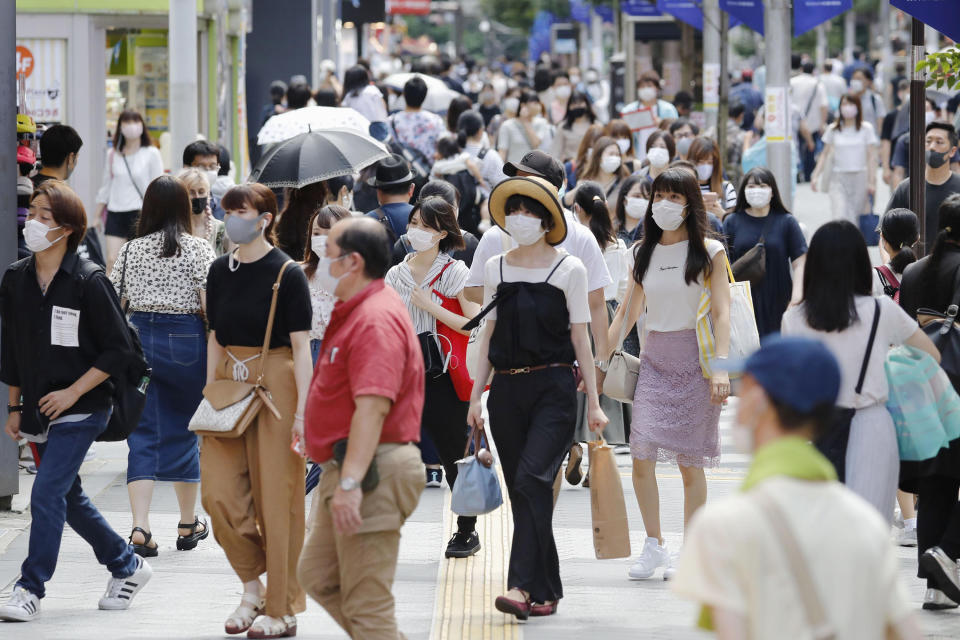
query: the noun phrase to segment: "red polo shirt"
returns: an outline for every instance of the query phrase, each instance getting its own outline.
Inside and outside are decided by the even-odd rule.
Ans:
[[[393,403],[381,431],[380,443],[418,442],[424,398],[425,373],[422,353],[407,309],[396,292],[379,279],[374,281],[348,301],[336,303],[324,336],[323,345],[311,383],[305,414],[305,441],[307,453],[315,461],[323,463],[331,459],[333,443],[348,437],[357,396],[370,395],[387,397]]]

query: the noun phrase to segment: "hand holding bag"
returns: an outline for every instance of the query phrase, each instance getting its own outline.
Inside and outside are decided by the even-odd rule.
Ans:
[[[612,447],[599,435],[599,440],[588,442],[590,491],[592,524],[595,553],[597,559],[608,559],[629,557],[631,553],[629,529],[622,485]]]
[[[464,458],[457,461],[458,474],[452,490],[451,503],[451,510],[461,516],[479,516],[494,511],[503,503],[502,492],[490,452],[480,446],[484,438],[483,429],[473,429],[464,452]],[[471,442],[474,448],[474,455],[469,455]]]
[[[603,385],[603,394],[619,402],[631,404],[634,400],[640,367],[640,359],[622,350],[623,342],[627,332],[627,317],[636,285],[631,289],[624,306],[624,315],[616,348],[609,361],[607,370]]]
[[[260,371],[256,384],[233,380],[216,380],[206,385],[203,390],[203,399],[190,421],[188,429],[202,436],[228,438],[235,438],[241,436],[255,419],[264,406],[279,420],[282,416],[276,407],[268,390],[263,386],[263,382],[275,316],[279,289],[282,278],[287,268],[295,263],[290,259],[281,268],[273,287],[273,291],[264,340],[260,355]]]
[[[759,336],[753,304],[750,281],[739,282],[735,280],[730,264],[725,255],[725,261],[730,290],[730,334],[729,357],[735,359],[744,359],[760,348]],[[701,368],[704,378],[712,378],[712,364],[716,356],[716,342],[711,314],[711,280],[707,277],[701,297],[697,315],[696,332],[698,343]]]

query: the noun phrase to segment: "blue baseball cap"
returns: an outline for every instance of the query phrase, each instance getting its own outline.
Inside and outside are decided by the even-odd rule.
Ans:
[[[808,413],[817,407],[826,404],[835,405],[839,393],[841,374],[837,360],[827,347],[814,339],[773,335],[764,340],[759,350],[744,360],[723,362],[718,360],[716,367],[734,373],[742,373],[751,375],[771,398],[801,413]]]

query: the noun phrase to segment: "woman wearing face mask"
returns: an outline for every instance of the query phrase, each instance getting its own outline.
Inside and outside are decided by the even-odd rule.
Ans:
[[[305,248],[308,244],[310,233],[309,221],[313,215],[327,200],[328,192],[324,182],[317,182],[298,189],[288,189],[284,207],[280,213],[275,226],[276,247],[296,261],[303,261],[306,257]]]
[[[656,178],[667,169],[671,161],[676,155],[676,148],[673,137],[669,132],[656,130],[647,138],[644,167],[639,171],[639,175],[644,176],[650,185]]]
[[[312,327],[310,333],[310,343],[312,359],[315,367],[322,345],[322,340],[336,300],[333,294],[323,289],[317,277],[317,268],[320,258],[326,255],[325,246],[330,229],[338,220],[350,217],[350,211],[341,206],[333,204],[325,206],[316,212],[310,222],[311,233],[306,251],[307,259],[300,264],[306,276],[310,287],[312,315]]]
[[[519,162],[526,153],[534,149],[549,149],[553,135],[553,128],[543,116],[543,107],[536,93],[528,90],[523,92],[519,99],[518,112],[517,116],[504,122],[499,131],[497,142],[497,149],[506,162]]]
[[[620,148],[625,167],[630,174],[634,173],[637,166],[633,135],[627,123],[621,119],[613,119],[606,125],[603,134],[614,139]]]
[[[200,401],[206,372],[206,341],[202,314],[205,310],[207,273],[216,256],[209,242],[191,233],[191,205],[187,190],[179,180],[169,176],[160,176],[147,187],[135,238],[123,246],[111,275],[111,280],[121,299],[128,307],[131,322],[138,330],[146,358],[153,371],[140,423],[127,440],[129,447],[127,481],[133,525],[129,541],[137,554],[146,557],[158,556],[158,546],[153,538],[148,516],[156,481],[173,482],[180,509],[177,550],[191,550],[209,534],[206,523],[200,521],[195,512],[200,472],[198,438],[186,428]]]
[[[707,210],[722,220],[737,205],[737,191],[730,182],[723,179],[723,170],[718,146],[712,139],[705,137],[698,137],[692,142],[687,156],[688,160],[695,165],[701,190],[703,194]]]
[[[194,168],[188,168],[181,171],[177,177],[188,191],[191,203],[191,222],[190,231],[192,235],[202,238],[208,241],[217,257],[225,253],[225,224],[214,217],[211,208],[211,202],[209,182],[202,172]]]
[[[497,95],[493,85],[488,82],[483,85],[478,97],[478,105],[477,110],[483,119],[484,127],[489,126],[494,118],[498,115],[502,113],[500,107],[497,103]]]
[[[106,241],[108,274],[115,263],[120,247],[134,236],[135,226],[143,201],[143,195],[148,185],[157,177],[163,174],[163,164],[159,150],[153,144],[142,117],[138,112],[125,110],[119,116],[113,139],[113,146],[108,152],[101,186],[96,197],[96,202],[101,205],[99,219],[104,222]]]
[[[659,98],[661,86],[661,80],[659,74],[652,69],[641,73],[637,83],[637,100],[623,107],[621,115],[642,109],[651,110],[655,126],[659,128],[661,121],[678,119],[679,115],[674,105],[667,101]],[[643,148],[646,140],[639,137],[634,141],[638,148]]]
[[[562,123],[556,130],[550,152],[552,156],[564,163],[571,161],[576,157],[579,145],[588,128],[596,121],[596,117],[585,94],[579,91],[574,91],[570,96]]]
[[[711,298],[710,311],[718,359],[725,359],[729,352],[730,324],[729,289],[723,244],[706,236],[706,214],[697,180],[688,170],[676,168],[665,171],[653,182],[653,202],[644,220],[644,235],[635,253],[635,265],[626,295],[629,302],[620,307],[609,329],[609,349],[613,352],[623,321],[631,327],[645,310],[645,342],[634,403],[630,437],[634,487],[647,536],[640,556],[629,572],[630,579],[648,579],[662,566],[667,577],[673,564],[661,532],[656,462],[676,461],[683,479],[685,527],[706,498],[704,467],[716,465],[720,457],[719,422],[721,406],[731,390],[727,374],[715,372],[710,379],[703,376],[695,327],[702,294],[709,285]]]
[[[631,246],[641,238],[643,229],[642,221],[647,212],[651,193],[650,184],[643,176],[630,176],[624,180],[619,190],[616,202],[615,217],[615,224],[617,236]]]
[[[872,197],[876,191],[876,172],[871,169],[876,166],[879,141],[873,125],[863,119],[860,98],[853,94],[848,94],[841,99],[839,120],[829,126],[823,137],[824,146],[811,180],[811,186],[814,191],[820,190],[819,178],[826,169],[826,164],[831,162],[829,192],[833,219],[846,219],[856,225],[860,215],[865,212],[868,202],[868,196]]]
[[[612,197],[616,193],[621,183],[629,174],[623,164],[620,148],[614,139],[603,135],[594,144],[590,159],[585,168],[578,176],[578,183],[584,181],[591,181],[599,183],[606,198]],[[564,206],[571,206],[577,190],[573,189],[564,196]]]
[[[567,224],[554,186],[542,178],[518,177],[501,182],[491,193],[490,207],[492,219],[518,243],[519,247],[487,261],[484,280],[484,310],[465,329],[487,317],[479,342],[479,365],[467,420],[474,429],[484,429],[482,395],[489,376],[493,373],[487,405],[514,517],[514,532],[507,583],[508,593],[496,599],[495,607],[520,619],[554,614],[562,594],[557,551],[552,528],[554,479],[573,440],[576,417],[576,383],[572,369],[573,361],[589,362],[593,359],[587,327],[590,320],[586,270],[580,260],[554,248],[567,234]],[[599,405],[594,368],[588,366],[581,369],[588,398],[588,425],[594,433],[601,431],[608,421]]]
[[[436,347],[436,353],[443,353],[442,339],[437,337],[437,323],[459,330],[479,308],[467,300],[462,290],[470,272],[464,263],[451,257],[450,251],[464,247],[455,209],[440,197],[431,197],[421,201],[412,209],[406,236],[414,249],[401,264],[392,267],[385,277],[385,283],[396,290],[407,306],[415,331],[421,336],[421,343]],[[421,428],[430,438],[446,471],[448,484],[452,487],[457,475],[456,461],[462,457],[467,441],[467,412],[469,404],[459,399],[448,371],[433,373],[427,372],[424,407]],[[458,529],[446,546],[445,557],[467,557],[476,553],[480,548],[479,538],[475,530],[476,518],[460,516],[458,520]],[[441,306],[440,300],[434,292],[459,301],[464,312],[463,316],[452,313]]]
[[[723,229],[730,251],[730,259],[734,263],[761,241],[765,245],[765,276],[758,282],[752,282],[751,291],[757,324],[760,336],[779,332],[782,315],[791,302],[800,302],[802,275],[807,245],[798,221],[784,206],[773,174],[767,168],[754,168],[744,177],[734,211],[723,220]]]
[[[575,87],[571,85],[567,72],[563,71],[559,71],[554,74],[553,83],[551,89],[552,99],[550,102],[550,111],[549,115],[551,123],[558,126],[564,122],[568,108],[570,98]]]
[[[355,182],[353,175],[346,175],[329,179],[325,181],[327,196],[325,205],[336,205],[354,213],[354,200],[353,193]]]
[[[567,188],[572,189],[577,183],[578,175],[584,171],[588,164],[593,151],[593,146],[598,139],[603,136],[603,126],[599,124],[594,124],[587,128],[578,146],[577,153],[567,172]]]
[[[270,243],[278,208],[272,190],[260,184],[245,184],[230,189],[221,201],[226,213],[226,233],[237,249],[213,262],[208,275],[207,294],[209,326],[207,384],[218,379],[256,381],[261,376],[282,419],[265,409],[239,438],[204,438],[201,466],[203,507],[210,516],[216,538],[244,586],[240,605],[225,621],[225,632],[232,635],[249,630],[248,637],[271,638],[295,635],[297,613],[305,609],[305,594],[297,583],[296,568],[304,534],[305,461],[291,447],[303,438],[303,414],[313,369],[309,341],[312,326],[309,284],[303,270],[295,267],[289,257]],[[266,362],[260,361],[273,290],[282,269],[276,313]],[[326,291],[334,291],[336,282],[330,283],[328,266],[321,261],[317,269],[318,284]],[[267,572],[266,588],[259,577]]]

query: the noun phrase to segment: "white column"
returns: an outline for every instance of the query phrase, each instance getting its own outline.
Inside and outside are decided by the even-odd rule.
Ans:
[[[169,90],[171,147],[170,154],[172,169],[180,168],[183,149],[195,139],[198,132],[197,26],[196,0],[170,0],[168,44],[169,50]]]
[[[719,7],[719,0],[703,0],[703,9],[703,92],[706,130],[716,130],[718,117],[719,98],[720,51],[721,47],[720,28],[721,11]]]
[[[791,33],[790,0],[765,0],[765,38],[767,43],[766,56],[767,75],[766,80],[765,105],[767,153],[768,166],[775,176],[781,195],[788,210],[792,204],[792,175],[791,171],[792,155],[792,131],[790,115],[789,88]]]

